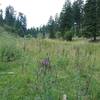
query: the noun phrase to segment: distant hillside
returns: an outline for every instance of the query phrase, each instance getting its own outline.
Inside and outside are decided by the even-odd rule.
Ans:
[[[10,36],[11,37],[16,37],[16,36],[15,32],[13,32],[9,31],[10,27],[6,25],[7,26],[0,26],[0,36],[6,37]]]

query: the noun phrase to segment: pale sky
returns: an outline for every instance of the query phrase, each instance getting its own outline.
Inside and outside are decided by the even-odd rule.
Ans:
[[[66,0],[0,0],[0,4],[1,2],[0,8],[2,8],[4,10],[8,5],[12,5],[17,12],[21,12],[25,14],[27,18],[28,29],[30,27],[36,26],[34,27],[37,27],[47,23],[48,20],[50,16],[55,16],[56,13],[60,13],[61,10],[65,1]],[[72,0],[70,1],[75,1],[73,0]]]

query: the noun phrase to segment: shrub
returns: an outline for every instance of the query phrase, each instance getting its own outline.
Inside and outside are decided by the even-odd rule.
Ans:
[[[12,44],[7,44],[9,45],[6,44],[4,45],[2,45],[0,49],[0,60],[3,62],[7,62],[14,61],[20,58],[21,56],[21,50],[16,47],[16,45]]]
[[[71,31],[67,31],[66,33],[65,31],[64,39],[68,41],[72,41],[73,36],[73,32]]]
[[[32,38],[32,35],[30,34],[28,34],[24,37],[28,38]]]
[[[57,31],[59,32],[56,32],[55,36],[57,37],[55,38],[59,38],[57,39],[61,38],[61,32]]]

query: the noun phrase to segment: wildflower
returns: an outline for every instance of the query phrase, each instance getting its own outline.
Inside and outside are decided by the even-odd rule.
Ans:
[[[50,58],[46,58],[42,61],[42,65],[47,66],[50,64],[49,59]]]

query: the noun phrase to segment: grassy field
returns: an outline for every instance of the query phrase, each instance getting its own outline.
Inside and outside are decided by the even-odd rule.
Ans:
[[[6,33],[5,31],[4,34],[0,34],[0,100],[62,100],[64,94],[66,94],[68,98],[68,100],[100,100],[100,43],[89,43],[88,41],[82,40],[77,40],[70,42],[63,41],[57,40],[44,39],[44,40],[40,39],[26,38],[13,38],[15,37],[9,35],[5,35]],[[47,64],[45,64],[41,63],[47,59],[48,58],[49,59]]]

